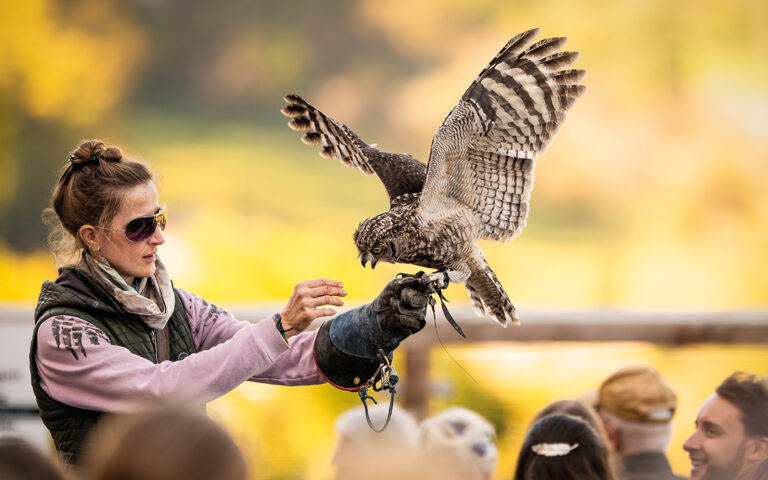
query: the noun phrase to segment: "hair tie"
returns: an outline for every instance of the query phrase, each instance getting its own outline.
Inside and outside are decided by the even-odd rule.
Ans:
[[[73,163],[74,159],[76,158],[75,154],[71,154],[68,159],[68,162]]]
[[[93,153],[91,157],[91,161],[95,163],[98,163],[101,158],[101,153]]]
[[[538,455],[547,457],[562,456],[568,455],[573,450],[579,446],[578,442],[572,445],[565,443],[541,443],[532,446],[531,449]]]

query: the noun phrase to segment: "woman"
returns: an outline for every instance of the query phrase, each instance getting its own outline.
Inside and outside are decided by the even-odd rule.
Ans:
[[[541,418],[534,422],[527,433],[519,454],[517,468],[514,476],[514,480],[614,480],[609,463],[607,448],[599,435],[582,419],[570,415],[552,414]]]
[[[36,310],[30,364],[33,387],[44,423],[48,426],[63,462],[77,464],[83,440],[103,412],[128,413],[169,402],[202,404],[223,395],[245,380],[287,385],[319,384],[328,381],[341,388],[357,390],[376,374],[379,364],[376,354],[380,349],[390,354],[401,340],[423,326],[427,297],[412,289],[419,283],[411,277],[391,281],[373,303],[348,312],[323,325],[317,332],[301,334],[314,319],[333,315],[346,293],[341,282],[325,279],[298,282],[285,308],[271,319],[254,324],[237,321],[231,314],[195,295],[172,286],[169,274],[156,253],[164,241],[163,232],[167,220],[166,207],[160,203],[151,171],[145,164],[122,156],[120,150],[96,140],[83,142],[68,159],[53,193],[54,228],[51,235],[54,254],[75,259],[60,270],[56,282],[44,282]]]

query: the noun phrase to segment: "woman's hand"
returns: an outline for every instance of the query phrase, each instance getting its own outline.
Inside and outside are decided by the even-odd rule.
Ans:
[[[336,311],[331,308],[318,308],[327,305],[343,306],[344,302],[339,298],[347,295],[341,282],[328,279],[317,279],[297,283],[285,309],[280,313],[283,327],[286,331],[286,337],[291,337],[305,330],[316,318],[335,315]]]

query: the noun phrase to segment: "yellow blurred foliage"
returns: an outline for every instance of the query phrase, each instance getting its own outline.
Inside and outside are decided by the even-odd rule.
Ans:
[[[132,84],[140,68],[139,60],[144,48],[144,40],[141,30],[121,13],[116,1],[58,3],[50,0],[5,0],[0,18],[0,63],[4,71],[0,78],[0,91],[14,91],[20,96],[16,100],[24,111],[41,118],[54,118],[66,125],[90,125],[116,104]]]
[[[278,108],[280,94],[303,80],[308,100],[385,151],[409,152],[426,162],[433,133],[477,73],[513,34],[539,25],[544,36],[568,35],[570,48],[583,53],[576,66],[588,70],[586,95],[578,101],[548,152],[537,161],[528,227],[520,238],[507,245],[483,243],[487,258],[519,310],[612,307],[631,310],[733,310],[766,307],[768,300],[768,66],[766,60],[768,3],[761,0],[606,2],[596,0],[517,2],[501,0],[354,1],[339,22],[352,22],[373,52],[339,49],[361,61],[345,64],[325,34],[334,26],[301,5],[284,17],[317,30],[297,40],[295,29],[211,26],[186,33],[217,32],[210,45],[221,45],[189,81],[211,104],[235,104],[274,93],[274,111],[254,113],[260,123],[180,112],[166,106],[122,104],[151,51],[140,21],[127,14],[121,1],[59,3],[52,0],[6,0],[0,18],[0,95],[0,108],[10,98],[32,116],[82,128],[82,137],[101,137],[148,161],[160,175],[159,193],[170,209],[165,245],[159,250],[176,284],[221,305],[285,302],[297,281],[325,276],[345,282],[347,306],[370,301],[397,272],[419,270],[411,265],[379,265],[375,271],[361,268],[351,236],[360,221],[387,209],[386,195],[378,180],[321,157],[285,127]],[[676,472],[687,472],[688,462],[680,448],[701,402],[734,369],[768,374],[768,359],[764,346],[691,346],[676,348],[636,343],[606,344],[537,343],[449,347],[452,353],[481,383],[473,385],[439,348],[431,353],[432,412],[457,403],[501,419],[499,478],[510,478],[526,424],[543,405],[594,388],[615,368],[639,361],[655,364],[678,390],[680,402],[670,456]],[[340,411],[359,405],[358,396],[326,386],[290,388],[247,383],[210,405],[211,414],[225,423],[252,463],[253,478],[331,479],[332,425]],[[0,245],[0,301],[33,306],[42,281],[56,276],[48,253],[20,254]],[[5,156],[17,118],[0,118],[0,206],[12,196],[17,165]],[[467,304],[463,286],[451,286],[447,294],[452,303]],[[400,76],[389,71],[392,52],[399,56]],[[309,38],[323,48],[309,48]]]
[[[3,303],[22,306],[35,307],[42,282],[47,279],[54,279],[57,273],[53,265],[51,255],[47,252],[41,251],[30,254],[17,254],[0,243],[0,293]]]

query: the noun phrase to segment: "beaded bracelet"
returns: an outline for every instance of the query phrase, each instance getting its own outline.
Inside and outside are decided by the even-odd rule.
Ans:
[[[277,329],[284,339],[287,340],[286,333],[286,332],[294,330],[292,329],[294,328],[284,329],[284,328],[282,324],[282,319],[280,314],[278,313],[277,313],[273,315],[273,319],[275,323]]]

